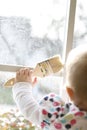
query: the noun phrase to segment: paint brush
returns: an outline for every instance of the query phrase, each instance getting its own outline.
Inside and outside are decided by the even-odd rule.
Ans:
[[[7,71],[12,72],[12,71],[15,72],[22,68],[29,68],[33,70],[33,75],[38,77],[42,77],[40,78],[54,74],[58,72],[63,68],[63,64],[59,55],[55,55],[57,56],[50,57],[50,58],[38,63],[37,64],[35,68],[28,67],[24,66],[7,66]],[[13,86],[15,82],[15,78],[12,78],[8,80],[4,85],[5,87],[9,87]],[[5,69],[1,68],[0,66],[0,71],[2,69],[2,71],[6,71],[6,67]]]

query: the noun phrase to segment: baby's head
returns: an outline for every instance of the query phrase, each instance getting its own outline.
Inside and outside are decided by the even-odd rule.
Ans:
[[[74,49],[71,49],[73,50],[69,53],[66,63],[66,88],[70,98],[79,108],[87,111],[87,45],[83,45],[79,46]]]

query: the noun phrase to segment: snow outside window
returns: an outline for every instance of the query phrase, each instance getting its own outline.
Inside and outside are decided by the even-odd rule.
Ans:
[[[69,6],[70,0],[19,0],[2,0],[4,1],[0,1],[0,64],[4,65],[8,64],[9,65],[19,65],[35,67],[37,63],[55,55],[59,54],[61,57],[63,61],[65,56],[66,50],[67,52],[72,48],[72,43],[68,51],[65,49],[69,46],[68,39],[66,33],[67,33],[66,29],[67,15],[67,11],[69,14]],[[54,92],[58,94],[60,94],[60,88],[62,88],[63,84],[63,76],[49,76],[40,80],[39,81],[33,92],[35,97],[37,97],[37,100],[39,100],[41,96],[50,92]],[[4,88],[3,86],[5,82],[6,81],[13,76],[15,76],[15,73],[9,72],[5,72],[0,70],[0,102],[1,106],[0,108],[7,108],[10,106],[15,106],[12,96],[11,88]],[[73,31],[73,26],[67,24],[71,30],[72,33]],[[72,41],[72,37],[70,40]],[[73,13],[72,16],[73,18]],[[5,106],[7,107],[2,107]]]

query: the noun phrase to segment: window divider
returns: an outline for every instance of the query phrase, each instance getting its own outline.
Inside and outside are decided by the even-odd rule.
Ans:
[[[68,6],[67,8],[67,12],[66,16],[67,14],[66,19],[65,29],[65,33],[64,37],[65,35],[64,39],[65,37],[64,41],[64,45],[65,47],[64,48],[63,59],[65,63],[68,54],[71,49],[72,49],[73,45],[73,41],[74,29],[75,21],[76,7],[77,0],[68,0],[67,5]]]

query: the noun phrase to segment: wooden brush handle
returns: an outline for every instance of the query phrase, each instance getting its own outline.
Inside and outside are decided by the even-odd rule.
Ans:
[[[12,78],[10,79],[6,82],[5,82],[4,86],[7,87],[12,87],[13,86],[15,82],[15,78]]]
[[[61,70],[62,67],[63,69],[63,65],[59,56],[59,55],[52,57],[48,59],[37,64],[35,68],[32,70],[34,70],[33,73],[34,76],[43,77],[50,75],[57,72]],[[14,85],[15,81],[15,78],[11,78],[13,79],[9,79],[4,85],[6,87],[8,87]],[[19,68],[23,68],[24,67],[19,67],[13,70],[16,70],[14,71],[21,69]],[[9,69],[11,70],[10,66]]]

